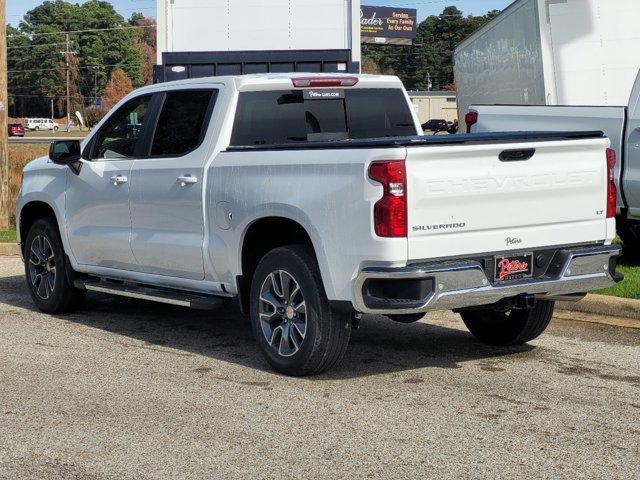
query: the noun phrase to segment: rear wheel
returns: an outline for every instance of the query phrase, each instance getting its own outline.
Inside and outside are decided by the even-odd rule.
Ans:
[[[351,328],[350,315],[332,308],[325,293],[316,261],[307,248],[298,245],[277,248],[266,254],[258,264],[252,280],[250,304],[250,314],[253,332],[266,359],[273,368],[282,373],[299,376],[317,374],[336,366],[343,358],[349,342]]]
[[[530,341],[541,335],[548,326],[553,315],[555,301],[537,301],[535,307],[528,309],[515,309],[504,311],[489,309],[469,310],[460,312],[462,319],[469,330],[479,341],[492,345],[505,346],[522,344]]]
[[[73,310],[81,305],[86,295],[86,291],[73,287],[66,273],[68,259],[65,255],[57,228],[53,220],[49,219],[42,219],[36,221],[30,229],[25,242],[25,271],[28,289],[35,304],[42,311],[49,313],[55,313]]]

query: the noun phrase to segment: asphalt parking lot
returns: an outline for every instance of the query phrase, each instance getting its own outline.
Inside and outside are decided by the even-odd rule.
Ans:
[[[68,316],[49,316],[34,311],[23,283],[21,260],[0,257],[0,479],[295,478],[638,478],[640,471],[640,330],[555,319],[547,333],[529,346],[508,349],[480,346],[466,331],[457,314],[435,313],[419,323],[403,326],[378,317],[366,317],[353,337],[344,366],[320,377],[299,379],[272,374],[259,354],[248,327],[232,307],[216,315],[92,294],[84,311]]]

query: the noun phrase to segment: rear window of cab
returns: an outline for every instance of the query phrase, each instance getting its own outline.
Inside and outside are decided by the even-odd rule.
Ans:
[[[291,144],[309,142],[405,136],[416,135],[416,129],[410,108],[403,91],[399,89],[312,89],[245,92],[240,92],[231,142],[231,146],[261,146]]]

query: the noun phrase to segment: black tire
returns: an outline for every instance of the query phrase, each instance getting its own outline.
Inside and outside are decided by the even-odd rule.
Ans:
[[[480,341],[490,345],[503,346],[524,344],[536,338],[542,334],[549,324],[553,315],[555,301],[537,301],[535,307],[524,310],[510,310],[505,312],[491,309],[481,310],[469,310],[460,312],[462,318],[469,331]]]
[[[250,318],[254,335],[268,363],[277,371],[288,375],[301,376],[318,374],[334,367],[342,360],[346,352],[351,332],[351,320],[349,312],[342,312],[332,308],[325,293],[317,263],[309,249],[303,246],[294,245],[275,249],[266,254],[259,262],[252,279],[250,298]],[[272,293],[276,283],[280,284],[279,290],[284,292],[283,278],[289,281],[289,277],[294,280],[293,288],[287,289],[296,292],[288,301],[290,307],[279,314],[275,304],[261,300],[262,292],[266,290],[265,297],[270,293],[273,300],[286,304],[285,295],[281,297]],[[304,315],[300,309],[299,317],[293,307],[304,303]],[[301,326],[304,322],[304,336],[299,327],[293,328],[296,320]],[[296,316],[289,318],[288,328],[286,324],[288,315]],[[273,275],[279,274],[279,280],[275,280]],[[265,319],[261,320],[261,311]]]
[[[38,309],[47,313],[56,313],[73,311],[81,306],[86,295],[86,290],[75,288],[68,278],[67,271],[70,267],[66,256],[64,252],[57,226],[54,220],[47,218],[38,220],[33,224],[27,235],[24,248],[25,256],[25,273],[28,290]],[[56,267],[53,279],[49,283],[41,274],[39,282],[36,278],[40,271],[50,277],[52,267]],[[37,253],[41,251],[52,261],[42,263]],[[45,248],[40,247],[44,242]]]

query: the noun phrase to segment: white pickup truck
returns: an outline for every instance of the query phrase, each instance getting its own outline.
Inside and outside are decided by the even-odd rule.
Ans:
[[[253,332],[268,362],[278,371],[295,375],[315,374],[333,366],[344,356],[351,330],[363,314],[381,314],[400,322],[416,321],[432,309],[454,309],[479,340],[504,346],[536,339],[550,322],[555,299],[578,299],[584,292],[613,285],[620,278],[616,273],[615,219],[610,214],[612,197],[611,162],[606,153],[610,141],[600,133],[537,133],[423,136],[405,90],[397,77],[299,74],[270,74],[190,80],[145,87],[123,99],[84,142],[56,141],[47,157],[35,160],[26,167],[16,215],[28,286],[36,306],[46,312],[68,311],[79,306],[88,290],[211,310],[233,297],[250,316]]]
[[[600,130],[610,139],[617,158],[614,174],[617,190],[617,208],[618,232],[624,241],[626,257],[640,258],[640,73],[636,79],[627,106],[614,107],[606,106],[530,106],[508,105],[472,105],[466,117],[467,131],[480,132],[526,131],[543,129],[547,131],[584,130],[589,131]]]

